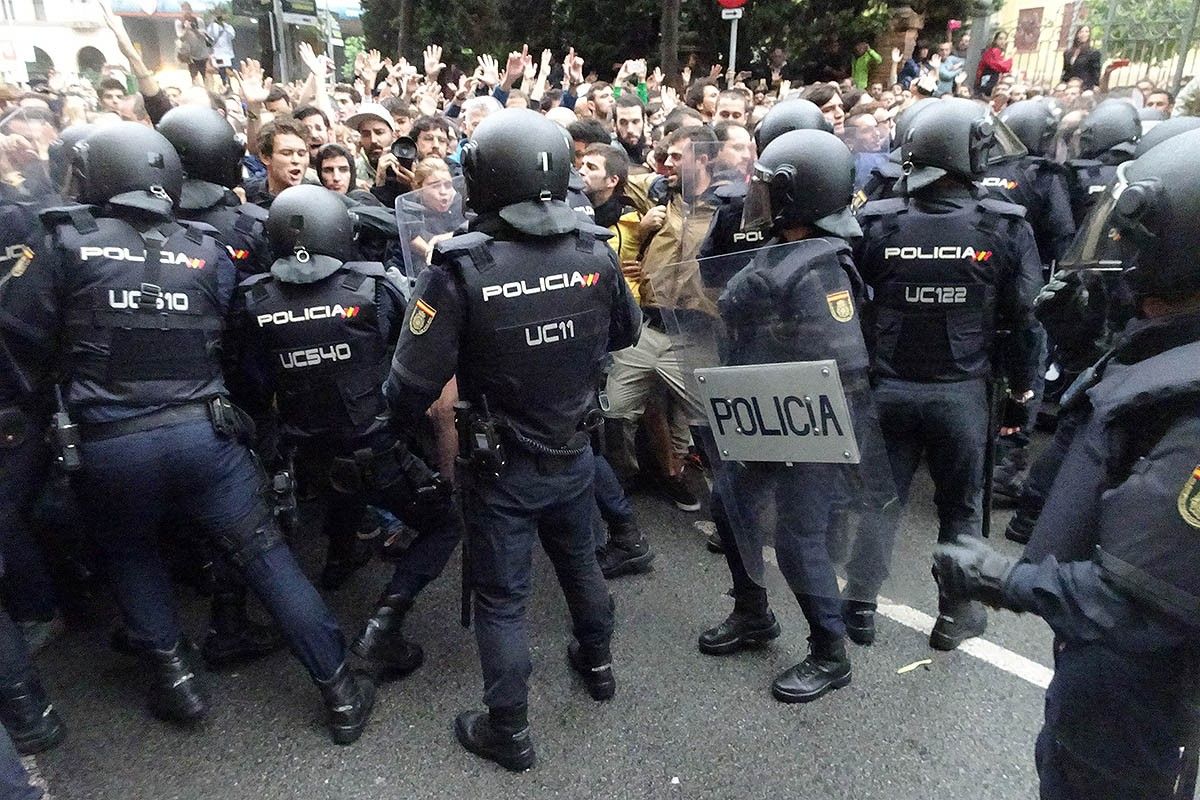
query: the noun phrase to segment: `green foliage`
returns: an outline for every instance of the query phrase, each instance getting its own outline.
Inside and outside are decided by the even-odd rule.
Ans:
[[[358,36],[348,36],[344,38],[344,63],[341,70],[341,77],[345,82],[353,83],[354,77],[354,64],[358,53],[365,49],[365,41],[364,37]]]
[[[1108,57],[1126,57],[1136,62],[1157,63],[1170,59],[1178,50],[1180,36],[1193,10],[1194,0],[1096,0],[1089,4],[1087,21],[1092,27],[1092,39],[1100,43]],[[1111,30],[1106,30],[1110,10],[1115,12]]]

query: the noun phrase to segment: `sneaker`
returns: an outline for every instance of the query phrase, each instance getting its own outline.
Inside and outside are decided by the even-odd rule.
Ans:
[[[674,503],[679,510],[687,512],[695,512],[700,510],[701,506],[700,500],[690,489],[682,473],[664,479],[662,489],[667,498]]]

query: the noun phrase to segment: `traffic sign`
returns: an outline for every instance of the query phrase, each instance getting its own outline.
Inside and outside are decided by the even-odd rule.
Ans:
[[[722,8],[722,20],[736,20],[742,18],[745,10],[739,7],[737,8]]]

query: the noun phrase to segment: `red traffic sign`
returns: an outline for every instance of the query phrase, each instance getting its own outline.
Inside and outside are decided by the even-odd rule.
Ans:
[[[719,6],[726,9],[740,8],[746,4],[747,0],[717,0]]]

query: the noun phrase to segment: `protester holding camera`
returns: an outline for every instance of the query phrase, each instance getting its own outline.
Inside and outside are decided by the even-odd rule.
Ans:
[[[356,161],[356,169],[360,187],[368,190],[385,205],[393,206],[397,197],[411,190],[414,183],[412,167],[417,155],[416,145],[410,137],[396,137],[394,120],[389,112],[379,103],[363,103],[355,114],[347,119],[347,126],[359,133],[359,155]]]

